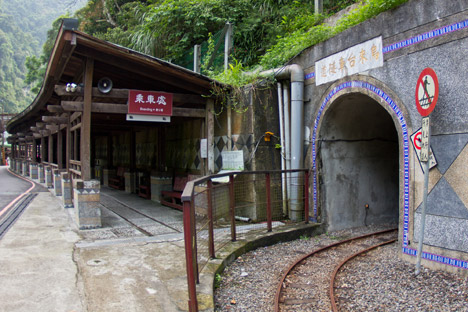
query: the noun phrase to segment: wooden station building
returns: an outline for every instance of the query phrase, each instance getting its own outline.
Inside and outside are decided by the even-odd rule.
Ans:
[[[58,195],[62,195],[66,207],[75,206],[79,228],[100,227],[99,193],[101,183],[149,197],[151,187],[156,188],[158,192],[171,184],[173,175],[180,173],[206,175],[214,172],[213,142],[214,138],[214,106],[216,101],[211,95],[214,81],[202,75],[150,56],[100,40],[76,30],[78,25],[77,20],[65,19],[60,29],[49,61],[41,90],[31,105],[8,122],[9,141],[12,145],[11,167],[16,171],[44,183]],[[135,104],[143,113],[128,115],[130,105],[135,111]],[[200,154],[201,140],[210,148]],[[159,110],[165,116],[154,116]],[[167,110],[172,101],[171,111]]]

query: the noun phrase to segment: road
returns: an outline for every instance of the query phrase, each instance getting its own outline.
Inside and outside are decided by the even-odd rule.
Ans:
[[[33,186],[35,187],[29,191],[31,192],[37,192],[46,191],[46,189],[42,186],[29,181],[23,179],[13,174],[8,171],[7,166],[0,166],[0,220],[6,215],[6,211],[11,208],[11,204],[19,197],[26,192]]]

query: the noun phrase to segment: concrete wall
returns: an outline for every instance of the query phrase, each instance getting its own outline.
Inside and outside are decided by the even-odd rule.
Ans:
[[[306,50],[289,63],[301,64],[307,74],[305,82],[305,126],[310,129],[310,140],[317,139],[307,150],[306,165],[313,169],[316,164],[316,179],[311,191],[317,190],[317,196],[312,199],[317,214],[332,227],[339,228],[359,224],[363,218],[363,204],[369,202],[372,210],[372,196],[366,197],[362,190],[373,186],[378,197],[395,198],[393,194],[398,193],[400,240],[404,257],[413,261],[417,245],[423,184],[423,173],[410,139],[411,134],[421,127],[421,118],[415,106],[415,94],[416,82],[421,71],[427,67],[433,68],[438,75],[440,87],[439,100],[431,116],[432,147],[439,164],[430,171],[428,210],[424,250],[436,255],[426,254],[429,260],[423,264],[468,273],[468,249],[466,243],[468,232],[468,167],[466,163],[468,156],[468,117],[466,77],[468,64],[468,2],[433,0],[413,0],[396,9],[382,14],[376,17]],[[315,86],[316,61],[381,35],[385,51],[383,67],[374,69],[319,86]],[[370,110],[375,106],[383,107],[391,118],[398,143],[398,156],[390,156],[386,160],[383,150],[395,150],[395,145],[387,146],[387,141],[377,142],[368,148],[369,142],[363,142],[369,135],[361,132],[355,147],[344,149],[351,133],[334,138],[340,142],[332,142],[332,136],[342,130],[351,131],[366,129],[357,118],[352,121],[345,118],[327,116],[327,111],[342,110],[349,115],[355,111],[339,106],[349,104],[362,112],[356,114],[365,116],[368,123],[373,120]],[[387,175],[393,180],[397,171],[398,187],[391,186],[394,182],[385,182],[376,187],[375,182],[381,180],[379,174],[375,174],[364,183],[372,171],[380,172],[389,161],[394,163],[388,167]],[[353,101],[339,99],[351,93],[371,97],[376,105],[359,108]],[[345,205],[351,193],[359,194],[351,206],[359,208],[343,207],[341,213],[339,207]],[[369,156],[360,154],[366,150],[370,153],[375,149],[377,162],[369,160]],[[389,214],[389,220],[393,219],[393,209],[377,208],[384,214]],[[378,124],[370,127],[372,134],[379,130]],[[380,121],[389,119],[383,115],[375,118]],[[382,192],[390,188],[392,195]],[[314,155],[313,146],[318,147]]]

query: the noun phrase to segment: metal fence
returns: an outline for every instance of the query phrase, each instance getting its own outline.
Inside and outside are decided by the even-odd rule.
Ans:
[[[187,183],[182,196],[184,219],[184,230],[189,296],[189,311],[198,311],[196,296],[196,286],[199,274],[211,258],[215,258],[217,251],[230,242],[245,237],[245,235],[257,232],[271,232],[273,228],[286,226],[309,221],[309,172],[305,169],[297,170],[249,172],[235,172],[205,177]]]

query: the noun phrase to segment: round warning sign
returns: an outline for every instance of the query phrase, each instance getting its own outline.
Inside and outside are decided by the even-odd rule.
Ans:
[[[422,141],[421,137],[422,133],[421,131],[422,130],[418,131],[415,135],[413,139],[413,143],[415,147],[417,150],[421,150],[421,141]]]
[[[434,109],[438,98],[439,92],[439,86],[438,79],[435,72],[432,68],[425,68],[421,73],[417,81],[415,94],[416,106],[419,113],[424,117],[429,116]]]

